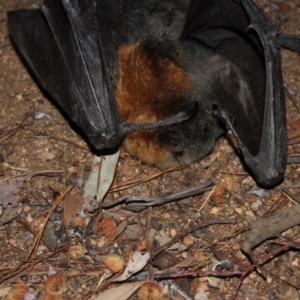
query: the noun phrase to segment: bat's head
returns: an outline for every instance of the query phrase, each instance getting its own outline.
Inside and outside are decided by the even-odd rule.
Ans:
[[[184,25],[186,21],[186,14],[188,9],[188,5],[183,5],[182,0],[179,4],[175,1],[171,3],[167,2],[159,5],[152,13],[149,17],[147,21],[147,26],[146,26],[144,39],[155,40],[165,40],[176,41],[180,38]]]

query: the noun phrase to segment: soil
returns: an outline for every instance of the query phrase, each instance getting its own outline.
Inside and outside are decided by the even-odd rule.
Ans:
[[[219,139],[212,154],[199,163],[165,172],[143,164],[131,157],[122,148],[113,186],[104,201],[109,203],[123,195],[160,196],[177,192],[197,186],[212,179],[216,188],[212,196],[209,191],[197,196],[143,210],[137,213],[124,210],[120,205],[107,209],[99,215],[85,211],[83,223],[75,224],[70,221],[68,225],[76,229],[81,236],[67,236],[61,224],[71,215],[73,205],[79,207],[75,214],[79,212],[82,204],[82,188],[78,182],[85,181],[91,168],[93,156],[84,139],[71,127],[55,104],[45,97],[22,63],[11,43],[6,24],[8,11],[23,8],[38,8],[42,1],[30,0],[0,0],[0,183],[7,182],[6,178],[35,172],[48,174],[35,176],[23,184],[16,196],[22,211],[0,226],[0,299],[18,299],[14,292],[28,291],[40,299],[96,299],[99,290],[109,285],[109,279],[104,279],[100,289],[98,283],[108,269],[107,256],[114,254],[127,263],[135,249],[154,251],[160,245],[157,240],[149,244],[150,231],[162,236],[164,243],[178,234],[183,235],[174,248],[163,251],[148,265],[149,278],[153,279],[157,269],[166,270],[185,259],[186,267],[173,269],[176,278],[171,283],[191,297],[201,290],[208,299],[230,299],[239,283],[239,276],[227,276],[225,272],[244,271],[253,263],[241,250],[244,234],[255,221],[295,205],[282,191],[283,186],[287,188],[296,196],[300,193],[300,170],[298,164],[288,165],[283,183],[275,188],[263,191],[262,196],[247,192],[260,190],[244,168],[238,156],[226,138]],[[300,299],[299,292],[300,288],[299,253],[296,247],[270,257],[259,270],[252,270],[241,284],[236,299]],[[288,152],[290,158],[300,156],[299,134],[300,130],[300,54],[282,49],[282,65],[286,99],[289,141]],[[257,4],[281,33],[300,34],[300,0],[280,2],[257,0]],[[274,239],[264,242],[254,249],[255,257],[261,259],[281,246],[299,240],[299,226],[294,226]],[[55,230],[48,229],[49,237],[44,233],[31,256],[26,258],[56,199],[73,185],[68,201],[64,198],[47,221]],[[230,260],[229,268],[217,268],[219,276],[207,276],[203,273],[191,276],[180,276],[181,272],[211,271],[218,261]],[[202,227],[192,231],[187,229],[197,224],[198,220],[235,220],[234,224],[218,224]],[[103,219],[119,228],[125,219],[128,230],[119,235],[106,233]],[[52,268],[60,276],[54,284],[57,298],[49,296],[49,272]],[[177,292],[173,296],[170,291],[162,297],[142,298],[141,294],[134,293],[130,299],[183,299]],[[98,224],[82,240],[85,224],[94,220]],[[46,241],[47,237],[53,241],[52,248]],[[136,281],[143,279],[135,277]]]

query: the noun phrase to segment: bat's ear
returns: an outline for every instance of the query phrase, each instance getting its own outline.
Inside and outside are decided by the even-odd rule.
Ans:
[[[183,5],[183,3],[178,3],[178,1],[168,2],[163,2],[157,6],[147,20],[147,24],[145,29],[144,39],[149,39],[149,43],[155,40],[159,40],[165,42],[168,40],[173,41],[177,41],[180,37],[181,33],[186,21],[186,16],[188,8],[188,5]],[[164,45],[164,43],[160,43],[160,45]]]

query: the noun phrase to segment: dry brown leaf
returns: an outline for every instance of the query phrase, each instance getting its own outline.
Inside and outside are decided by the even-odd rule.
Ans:
[[[148,262],[149,258],[150,260],[150,256],[149,252],[147,252],[143,254],[139,251],[135,251],[132,255],[128,263],[126,268],[122,274],[117,278],[113,280],[114,282],[123,281],[131,277],[131,276],[144,268]]]
[[[64,209],[64,222],[66,227],[69,227],[74,225],[74,221],[79,212],[82,210],[83,203],[83,199],[82,196],[76,195],[72,195],[72,192],[69,197],[65,200]]]
[[[104,291],[104,292],[99,294],[95,299],[96,300],[104,300],[102,299],[109,300],[126,300],[139,288],[146,283],[150,282],[148,281],[139,281],[141,282],[136,282],[126,283],[119,285],[117,285],[109,289]]]
[[[115,171],[119,157],[119,150],[118,152],[108,155],[102,156],[94,156],[93,162],[92,169],[86,182],[84,188],[84,192],[83,196],[86,207],[89,211],[93,211],[98,208],[109,189],[114,178]]]
[[[10,208],[6,208],[0,218],[0,225],[4,224],[11,221],[19,215],[20,215],[23,209],[23,206],[19,205],[20,206]]]

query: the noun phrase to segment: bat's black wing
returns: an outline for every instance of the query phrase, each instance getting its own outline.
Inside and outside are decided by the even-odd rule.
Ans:
[[[250,104],[245,96],[240,94],[239,103],[232,103],[224,105],[217,103],[216,109],[218,114],[227,124],[237,139],[240,148],[246,163],[259,183],[265,186],[275,185],[283,176],[285,170],[287,154],[287,142],[285,105],[281,70],[280,47],[277,38],[277,32],[273,25],[268,22],[251,0],[236,1],[232,0],[192,0],[187,20],[182,36],[185,39],[194,39],[205,45],[234,62],[251,80],[254,91]]]
[[[138,5],[131,1],[60,0],[45,0],[40,9],[36,10],[20,10],[8,13],[8,23],[9,31],[15,44],[39,83],[63,109],[68,115],[84,132],[93,146],[99,149],[117,146],[125,133],[131,131],[157,127],[163,125],[181,122],[187,117],[187,113],[180,113],[165,120],[150,124],[131,124],[123,123],[120,117],[114,95],[114,74],[117,78],[117,50],[120,43],[137,39],[143,20],[150,11],[152,5],[155,1],[150,2],[146,5],[146,1],[137,1]]]

